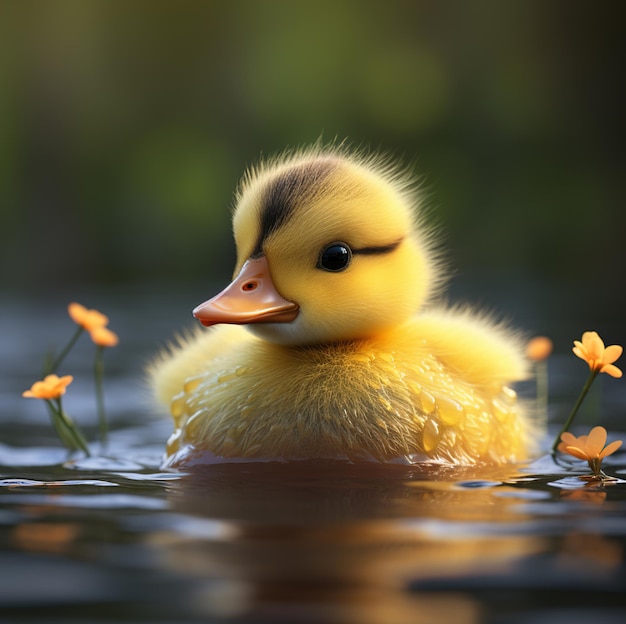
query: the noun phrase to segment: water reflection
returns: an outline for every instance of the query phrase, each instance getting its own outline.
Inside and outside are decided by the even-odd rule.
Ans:
[[[601,535],[573,531],[566,534],[562,540],[557,561],[559,565],[566,569],[581,568],[587,573],[591,572],[600,575],[607,575],[619,568],[624,563],[624,548],[618,541]]]
[[[207,579],[221,579],[220,600],[215,600],[215,585],[206,584],[206,593],[198,595],[198,607],[212,615],[219,613],[255,620],[271,617],[273,621],[411,623],[453,621],[461,624],[476,622],[480,617],[480,605],[469,596],[457,593],[407,592],[409,581],[466,574],[494,572],[508,569],[516,559],[542,550],[543,538],[494,530],[499,523],[522,522],[515,500],[495,496],[500,484],[515,477],[510,468],[479,473],[435,466],[415,467],[343,464],[339,462],[302,462],[286,464],[268,463],[197,466],[169,487],[169,500],[174,512],[217,522],[224,529],[202,536],[189,531],[165,532],[151,537],[169,567]]]
[[[122,472],[120,460],[100,458],[94,473],[74,461],[44,469],[5,468],[6,478],[0,481],[0,518],[7,553],[0,553],[0,565],[11,572],[0,589],[0,614],[7,605],[25,621],[64,621],[65,609],[73,609],[78,621],[205,621],[245,624],[292,622],[328,623],[481,622],[507,621],[505,614],[528,623],[555,607],[570,609],[596,604],[601,594],[604,608],[616,611],[624,606],[623,589],[626,576],[624,528],[624,481],[586,483],[570,473],[546,474],[551,465],[542,459],[543,475],[512,468],[460,470],[429,465],[407,466],[356,465],[329,462],[221,464],[193,467],[185,474],[170,472]],[[107,604],[108,615],[93,606]]]
[[[76,541],[80,532],[80,525],[76,523],[62,522],[31,522],[33,523],[17,524],[12,531],[10,542],[13,547],[19,550],[35,552],[60,554],[69,552],[71,545]]]

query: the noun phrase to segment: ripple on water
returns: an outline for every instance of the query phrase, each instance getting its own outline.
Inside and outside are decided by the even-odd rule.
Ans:
[[[541,490],[511,487],[503,487],[494,492],[495,496],[506,498],[510,498],[526,500],[540,500],[551,499],[552,497],[551,493],[546,491]]]
[[[117,486],[118,484],[107,481],[101,480],[86,479],[68,480],[43,481],[24,478],[9,478],[0,480],[0,487],[12,488],[35,487],[48,487],[85,486],[93,486],[102,487]]]
[[[494,487],[502,485],[502,482],[497,481],[479,480],[470,480],[466,481],[461,481],[457,482],[456,486],[461,488],[472,489],[477,489]]]
[[[53,497],[49,493],[43,494],[23,494],[19,497],[7,496],[0,495],[0,504],[31,505],[52,505],[56,507],[118,510],[127,509],[160,510],[167,508],[167,501],[155,497],[126,494],[63,494],[55,493]]]
[[[160,472],[155,473],[151,472],[146,473],[130,472],[114,472],[111,474],[133,481],[148,481],[152,482],[175,481],[181,479],[184,473],[176,472]]]
[[[132,460],[122,459],[114,457],[95,456],[66,461],[63,467],[74,470],[97,471],[123,471],[127,472],[144,470],[145,466]]]
[[[7,467],[33,467],[52,466],[60,464],[67,459],[68,454],[65,449],[58,447],[13,447],[0,443],[0,466]]]

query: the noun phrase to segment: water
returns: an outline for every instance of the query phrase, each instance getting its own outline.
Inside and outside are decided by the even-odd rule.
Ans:
[[[337,462],[263,463],[204,466],[182,473],[161,470],[163,446],[172,426],[152,408],[143,389],[141,369],[159,343],[181,324],[182,313],[205,295],[169,291],[167,299],[153,292],[82,295],[81,302],[105,310],[121,339],[120,346],[106,353],[106,398],[112,429],[106,449],[94,444],[92,458],[68,457],[54,437],[43,404],[19,396],[39,374],[42,354],[49,345],[62,345],[74,331],[64,312],[68,297],[46,302],[42,320],[42,302],[20,298],[0,305],[0,407],[0,571],[0,618],[2,622],[86,622],[385,623],[552,623],[623,623],[626,612],[626,452],[605,459],[605,470],[618,480],[602,484],[582,481],[583,463],[572,460],[557,466],[547,454],[528,465],[493,469],[454,469],[432,466],[358,466]],[[91,374],[92,347],[86,338],[61,372],[77,376],[66,397],[66,407],[92,440],[97,438]],[[565,353],[551,359],[553,415],[560,422],[583,382],[586,373]],[[590,410],[600,408],[602,423],[616,436],[626,399],[619,380],[609,380],[590,397]]]

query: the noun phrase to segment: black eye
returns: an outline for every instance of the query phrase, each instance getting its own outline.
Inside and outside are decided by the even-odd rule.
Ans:
[[[352,256],[352,252],[350,248],[347,244],[340,242],[335,242],[323,249],[318,260],[318,267],[327,271],[336,272],[344,270],[350,263]]]

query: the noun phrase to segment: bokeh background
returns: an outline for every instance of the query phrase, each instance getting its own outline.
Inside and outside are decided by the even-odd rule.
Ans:
[[[3,291],[45,292],[51,289],[225,280],[230,274],[234,254],[229,220],[233,189],[246,166],[265,154],[323,139],[346,138],[354,144],[388,151],[413,164],[425,186],[435,219],[443,225],[446,251],[458,285],[493,281],[521,302],[550,305],[542,289],[573,314],[596,310],[620,319],[624,301],[623,270],[626,265],[624,193],[626,3],[618,1],[530,0],[383,0],[176,0],[0,0],[0,255]]]

